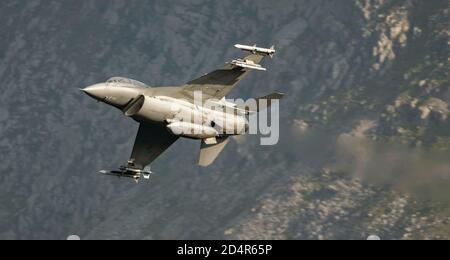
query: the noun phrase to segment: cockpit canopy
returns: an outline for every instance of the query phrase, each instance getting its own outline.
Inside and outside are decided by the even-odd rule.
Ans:
[[[112,77],[105,82],[110,83],[119,83],[136,86],[139,87],[144,87],[148,88],[151,87],[146,84],[139,81],[123,77]]]

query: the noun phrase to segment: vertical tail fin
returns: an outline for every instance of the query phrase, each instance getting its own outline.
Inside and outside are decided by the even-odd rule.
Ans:
[[[264,110],[271,106],[273,100],[279,100],[283,98],[284,95],[285,94],[276,92],[265,96],[263,97],[256,98],[257,104],[257,111],[253,111],[255,112],[259,112]],[[261,104],[260,100],[264,100],[268,101],[264,103],[263,101]]]

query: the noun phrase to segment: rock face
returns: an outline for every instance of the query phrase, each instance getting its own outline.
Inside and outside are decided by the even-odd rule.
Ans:
[[[378,235],[383,239],[450,238],[448,192],[450,138],[449,105],[449,9],[447,0],[360,0],[338,1],[313,0],[249,1],[43,1],[38,0],[20,1],[5,0],[0,3],[0,78],[2,83],[0,101],[0,239],[63,239],[72,234],[94,239],[213,239],[227,238],[248,239],[363,239],[370,235]],[[157,173],[150,182],[137,185],[126,180],[96,176],[97,170],[115,168],[127,159],[131,150],[137,125],[110,108],[94,102],[79,92],[78,88],[102,81],[111,76],[126,76],[154,85],[181,84],[223,64],[241,53],[231,47],[236,43],[269,45],[276,44],[278,51],[276,57],[267,63],[268,73],[254,73],[230,94],[235,97],[259,96],[276,90],[289,93],[281,104],[281,139],[279,145],[261,148],[257,137],[248,137],[232,143],[214,166],[201,170],[195,165],[196,155],[191,152],[199,143],[185,140],[179,142],[152,165]]]

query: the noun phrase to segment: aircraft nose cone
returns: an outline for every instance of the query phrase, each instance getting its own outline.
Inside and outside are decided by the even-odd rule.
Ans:
[[[91,97],[98,100],[103,100],[105,97],[105,88],[101,86],[93,85],[80,90],[82,91]]]

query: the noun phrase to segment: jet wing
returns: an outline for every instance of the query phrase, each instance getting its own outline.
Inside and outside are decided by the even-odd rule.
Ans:
[[[130,161],[134,168],[140,169],[142,170],[148,165],[152,162],[175,142],[179,137],[171,134],[167,131],[163,125],[159,125],[148,123],[141,123],[139,128],[135,142]]]
[[[194,101],[194,92],[201,91],[203,96],[203,101],[210,99],[215,99],[220,100],[232,90],[238,82],[244,78],[253,68],[237,66],[232,62],[227,64],[221,68],[189,82],[182,87],[182,93],[184,97],[191,101]],[[260,54],[251,54],[239,60],[251,61],[254,64],[259,64],[265,56]]]

